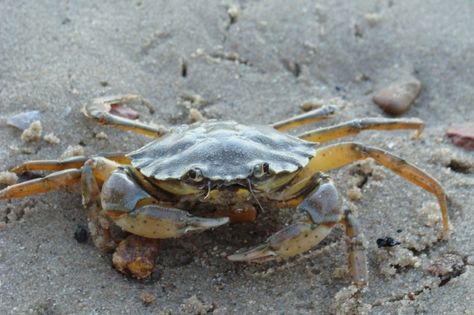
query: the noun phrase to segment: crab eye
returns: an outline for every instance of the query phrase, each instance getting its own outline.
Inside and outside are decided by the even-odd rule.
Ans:
[[[203,180],[203,177],[202,172],[199,168],[195,168],[190,170],[187,172],[187,177],[196,182],[199,182]]]
[[[256,165],[255,165],[253,169],[253,176],[257,178],[260,178],[267,174],[269,170],[269,164],[267,163],[260,163]]]

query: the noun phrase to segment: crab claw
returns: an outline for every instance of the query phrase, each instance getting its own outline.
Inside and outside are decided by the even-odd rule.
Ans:
[[[108,211],[107,215],[122,229],[139,236],[156,239],[163,239],[180,237],[186,234],[202,232],[208,229],[216,228],[229,222],[229,217],[211,218],[193,216],[188,212],[177,209],[163,207],[158,205],[147,205],[130,212]]]
[[[185,226],[183,230],[184,233],[199,232],[204,231],[208,229],[215,228],[228,223],[230,219],[228,217],[214,218],[206,218],[202,217],[188,216],[185,221]]]
[[[261,244],[250,249],[243,249],[239,250],[235,253],[227,257],[229,260],[239,262],[239,261],[244,262],[264,262],[276,259],[278,255],[271,247],[270,243],[264,242],[266,243]]]
[[[323,239],[324,239],[331,230],[332,226],[322,224],[300,223],[296,223],[283,229],[269,237],[265,242],[252,248],[237,251],[235,254],[228,256],[228,260],[235,261],[254,262],[259,263],[277,259],[289,257],[305,252],[317,244]]]

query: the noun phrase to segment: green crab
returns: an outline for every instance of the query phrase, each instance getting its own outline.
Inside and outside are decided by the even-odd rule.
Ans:
[[[356,134],[363,130],[415,129],[419,135],[425,124],[417,118],[404,119],[364,118],[291,136],[284,131],[327,118],[334,113],[334,107],[326,106],[269,126],[249,126],[232,121],[206,121],[165,129],[152,126],[112,114],[114,108],[133,102],[150,105],[138,94],[94,99],[82,109],[84,114],[102,124],[136,132],[157,138],[134,152],[90,157],[76,157],[64,160],[29,161],[12,169],[17,174],[35,170],[54,171],[47,176],[12,185],[0,191],[0,199],[19,198],[71,185],[81,184],[84,205],[87,211],[89,230],[95,245],[102,250],[120,248],[114,255],[113,261],[117,269],[139,278],[147,277],[153,269],[157,251],[157,240],[172,238],[216,228],[231,222],[255,220],[257,207],[272,209],[293,207],[302,214],[299,220],[272,235],[262,244],[238,251],[227,258],[232,261],[260,262],[289,257],[305,252],[323,240],[338,223],[345,226],[348,242],[348,257],[354,285],[366,286],[368,278],[364,241],[360,227],[354,215],[342,207],[342,200],[333,182],[326,172],[348,165],[357,160],[372,158],[395,173],[436,196],[441,209],[444,232],[448,232],[448,217],[445,193],[438,181],[414,165],[383,150],[354,142],[346,142],[322,145],[328,141]],[[113,225],[133,235],[134,239],[115,240],[111,231]],[[196,204],[214,210],[207,216],[199,217],[192,214]],[[147,255],[151,257],[145,267],[142,262]]]

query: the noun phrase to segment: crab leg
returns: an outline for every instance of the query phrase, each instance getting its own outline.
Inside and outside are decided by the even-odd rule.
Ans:
[[[367,285],[368,281],[367,258],[365,245],[366,241],[362,234],[360,226],[357,220],[353,215],[350,210],[345,210],[344,217],[341,222],[345,226],[345,230],[347,237],[348,259],[348,263],[351,269],[353,283],[360,287]]]
[[[331,180],[327,178],[296,208],[304,213],[304,217],[299,220],[298,222],[286,227],[272,235],[263,243],[255,247],[248,250],[240,250],[227,258],[233,261],[263,262],[279,258],[290,257],[306,251],[315,246],[327,236],[332,229],[342,219],[341,206],[341,200]]]
[[[341,212],[341,208],[342,202],[334,185],[328,177],[321,176],[319,182],[319,184],[307,198],[296,208],[305,214],[299,221],[277,232],[268,238],[264,243],[247,250],[241,250],[227,258],[233,261],[258,262],[263,262],[281,258],[287,258],[305,252],[320,243],[330,232],[337,223],[342,223],[346,228],[346,234],[348,237],[348,261],[352,271],[352,279],[353,283],[360,287],[367,285],[367,262],[365,250],[365,242],[358,223],[350,211]]]
[[[82,108],[83,115],[96,120],[101,124],[108,125],[129,131],[132,131],[152,137],[161,137],[166,131],[164,128],[151,126],[138,121],[136,121],[111,114],[114,107],[128,103],[135,102],[144,105],[152,112],[152,107],[150,103],[141,96],[137,95],[131,95],[126,95],[98,98],[94,99]]]
[[[305,178],[316,172],[323,172],[339,168],[348,165],[355,161],[370,158],[372,158],[379,163],[388,168],[398,175],[420,187],[436,196],[440,206],[442,216],[442,220],[445,236],[449,231],[449,221],[447,207],[446,196],[440,183],[424,171],[409,163],[403,159],[381,149],[367,146],[354,142],[347,142],[345,143],[340,143],[321,148],[317,150],[315,155],[310,161],[308,165],[298,174],[297,178]]]
[[[297,136],[300,138],[308,141],[319,142],[321,143],[348,136],[355,135],[364,130],[386,130],[409,129],[415,129],[417,138],[419,137],[424,128],[424,123],[421,119],[413,118],[387,119],[388,118],[365,118],[363,119],[359,119],[353,120],[332,126],[321,128],[303,133]]]
[[[45,177],[31,180],[9,186],[0,191],[0,199],[8,199],[21,198],[26,196],[38,194],[61,188],[79,183],[81,175],[81,170],[75,169],[67,169],[59,172],[55,172]]]
[[[306,251],[315,246],[325,238],[331,230],[342,218],[341,207],[342,202],[333,183],[330,179],[326,178],[318,186],[297,208],[304,213],[304,217],[298,222],[286,227],[269,237],[264,243],[249,250],[240,251],[228,257],[230,260],[237,261],[262,262],[279,258],[290,257]]]
[[[81,178],[82,202],[87,214],[89,231],[95,246],[101,250],[106,251],[114,249],[116,246],[115,242],[112,240],[109,228],[109,224],[110,220],[100,212],[102,209],[101,204],[100,189],[94,174],[93,170],[97,165],[96,161],[92,160],[88,160],[84,165],[82,169]]]
[[[49,171],[57,171],[74,168],[81,168],[84,163],[92,157],[79,156],[75,156],[70,158],[62,160],[43,160],[29,161],[22,164],[11,169],[10,171],[17,174],[21,174],[27,171],[34,171],[38,170]],[[122,164],[130,164],[129,160],[124,153],[107,153],[100,156],[113,161]]]
[[[294,128],[302,126],[308,124],[320,121],[328,118],[334,114],[337,109],[333,106],[324,106],[314,110],[291,118],[286,120],[280,121],[273,124],[271,126],[280,131],[285,131]]]

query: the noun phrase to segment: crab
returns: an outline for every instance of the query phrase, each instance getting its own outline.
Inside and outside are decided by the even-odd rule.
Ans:
[[[355,142],[324,143],[367,130],[414,129],[418,137],[424,127],[424,122],[416,118],[363,118],[328,127],[320,128],[294,136],[287,134],[288,130],[325,119],[335,114],[335,106],[327,106],[266,126],[250,126],[231,121],[210,120],[165,129],[113,114],[114,109],[126,107],[130,102],[150,106],[149,102],[136,94],[94,99],[81,109],[85,115],[103,124],[146,135],[157,139],[130,153],[117,153],[88,157],[82,156],[61,160],[30,161],[11,169],[18,174],[34,170],[54,171],[48,175],[9,186],[0,191],[0,199],[20,198],[80,183],[90,233],[94,244],[101,250],[116,250],[112,260],[116,268],[138,278],[145,278],[152,272],[158,250],[158,240],[173,238],[217,228],[230,222],[253,221],[257,214],[257,209],[295,208],[300,214],[294,223],[271,235],[261,244],[240,250],[226,258],[235,262],[263,262],[290,257],[306,252],[322,241],[336,225],[342,224],[347,236],[348,260],[354,284],[362,288],[368,284],[368,276],[364,237],[356,216],[346,208],[332,180],[326,173],[360,160],[371,158],[400,176],[436,196],[440,207],[444,234],[448,235],[449,227],[446,196],[439,182],[421,169],[399,157],[381,149]],[[209,215],[197,216],[193,210],[198,206],[209,210]],[[117,226],[130,236],[119,238],[112,231]]]

